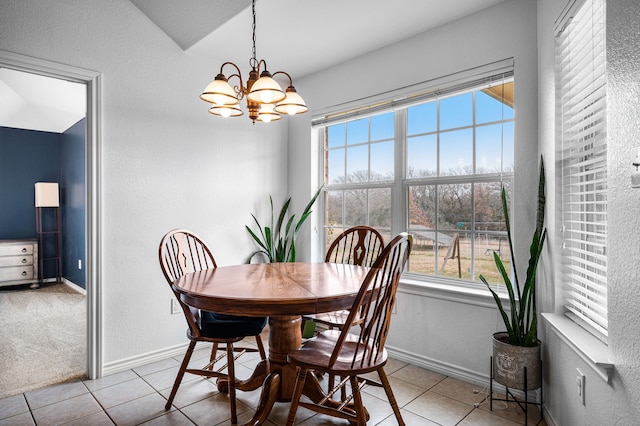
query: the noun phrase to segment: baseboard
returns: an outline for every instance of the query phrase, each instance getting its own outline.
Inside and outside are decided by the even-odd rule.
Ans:
[[[66,285],[73,290],[77,292],[86,296],[86,289],[83,288],[67,279],[63,277],[61,282]],[[58,282],[56,278],[47,278],[42,280],[43,283],[56,283]]]
[[[463,368],[459,366],[419,355],[386,345],[385,347],[390,357],[438,373],[469,383],[473,384],[487,390],[490,386],[490,378],[488,374],[482,374]],[[540,398],[540,389],[529,392],[529,401],[539,402]],[[493,386],[494,391],[505,393],[505,387],[494,381]],[[510,392],[515,395],[518,399],[524,399],[524,392],[510,388]]]
[[[551,414],[548,410],[546,406],[543,406],[543,417],[545,421],[548,426],[559,426],[559,424]]]
[[[124,371],[162,360],[172,357],[182,357],[186,351],[189,344],[188,341],[182,344],[154,351],[128,358],[104,364],[103,369],[103,376],[106,376]]]
[[[473,384],[483,387],[489,387],[489,376],[485,375],[466,369],[460,367],[456,365],[447,363],[437,360],[419,355],[415,353],[406,351],[386,345],[385,347],[388,352],[390,357],[420,367]]]
[[[70,281],[65,278],[62,278],[62,282],[69,287],[75,291],[86,296],[87,293],[85,289],[74,283]]]

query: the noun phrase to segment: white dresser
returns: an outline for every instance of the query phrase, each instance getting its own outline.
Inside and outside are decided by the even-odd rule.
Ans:
[[[36,239],[25,239],[21,240],[0,240],[0,286],[39,283],[38,270],[38,245]]]

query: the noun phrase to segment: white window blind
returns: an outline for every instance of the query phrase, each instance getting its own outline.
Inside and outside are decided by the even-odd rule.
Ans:
[[[562,225],[563,234],[561,282],[565,287],[564,303],[568,316],[606,342],[607,330],[607,274],[606,233],[607,203],[606,158],[607,148],[605,110],[606,106],[605,27],[605,0],[584,0],[570,4],[560,21],[556,37],[556,52],[557,100],[559,125],[558,146],[561,161]]]

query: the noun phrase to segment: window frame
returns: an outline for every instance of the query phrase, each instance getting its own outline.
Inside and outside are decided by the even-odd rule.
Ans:
[[[500,62],[501,67],[488,71],[484,69],[484,75],[479,79],[467,73],[467,77],[460,80],[454,79],[455,84],[431,84],[431,90],[420,93],[417,89],[399,100],[375,103],[370,108],[354,104],[353,109],[346,112],[338,111],[313,119],[312,123],[316,136],[319,158],[319,181],[324,182],[325,153],[324,149],[326,129],[331,125],[343,123],[392,111],[394,112],[394,146],[395,151],[394,180],[390,181],[345,184],[338,187],[329,184],[325,185],[324,196],[321,201],[320,215],[318,224],[320,229],[319,244],[320,253],[325,252],[326,207],[326,193],[333,189],[338,190],[380,188],[391,188],[391,203],[392,207],[390,236],[408,230],[408,195],[409,187],[418,184],[436,182],[441,185],[445,182],[470,184],[501,181],[506,182],[514,189],[516,171],[476,174],[475,142],[473,156],[474,174],[461,176],[439,176],[435,178],[407,178],[407,117],[409,108],[436,99],[443,99],[447,97],[480,90],[484,86],[489,86],[513,81],[513,59]],[[467,288],[477,290],[485,286],[478,280],[476,271],[476,281],[454,279],[443,276],[405,272],[405,276],[413,281],[426,284],[431,283],[451,285],[457,288]],[[473,120],[471,126],[465,126],[475,130],[479,127],[496,123],[515,122],[515,110],[514,116],[510,119],[478,124]],[[510,196],[510,212],[514,209],[514,197]],[[470,234],[478,234],[480,230],[472,230]],[[515,170],[515,156],[513,160]],[[495,286],[500,289],[500,285]]]

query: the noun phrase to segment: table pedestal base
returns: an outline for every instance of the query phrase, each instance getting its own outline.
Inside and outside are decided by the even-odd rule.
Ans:
[[[296,369],[287,363],[287,355],[301,346],[302,339],[301,328],[301,316],[271,316],[269,320],[269,353],[268,360],[259,362],[250,378],[236,382],[236,389],[244,391],[250,391],[262,386],[262,391],[258,407],[253,417],[245,426],[255,426],[263,424],[266,420],[275,402],[291,402],[296,379]],[[315,375],[309,374],[306,379],[303,394],[316,402],[321,400],[325,395]],[[223,380],[219,380],[218,385],[219,390],[226,391],[229,385]]]

